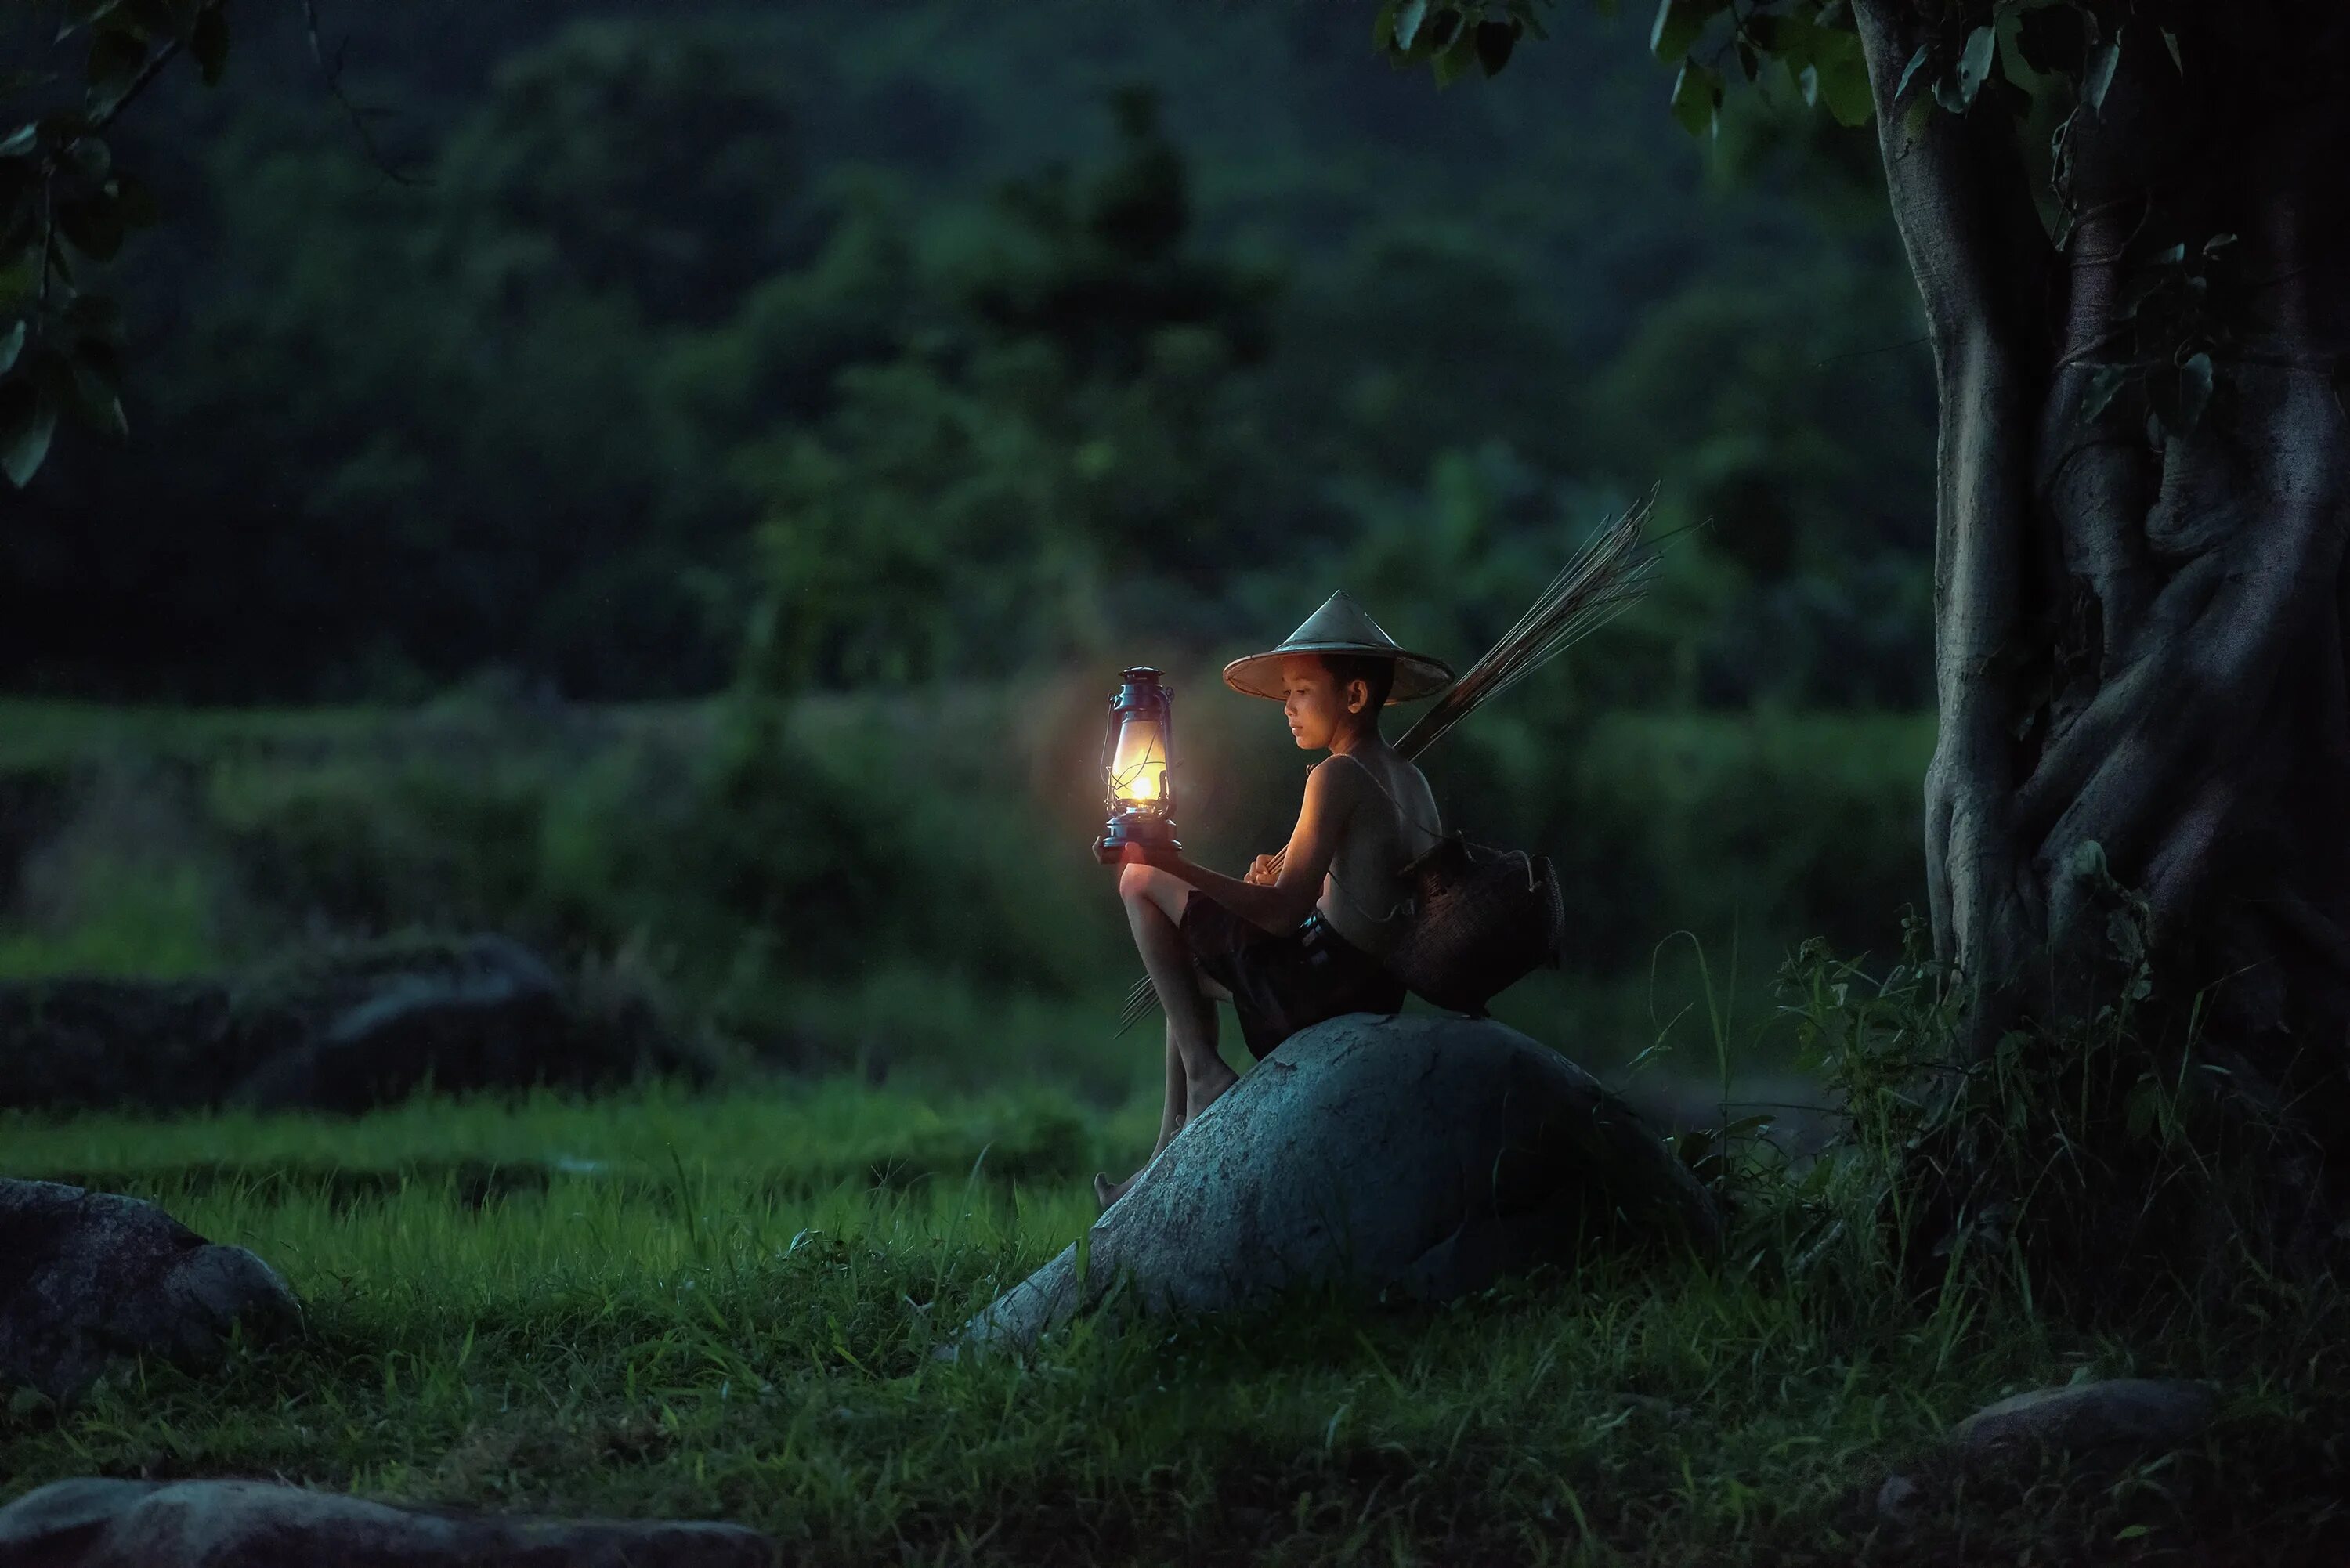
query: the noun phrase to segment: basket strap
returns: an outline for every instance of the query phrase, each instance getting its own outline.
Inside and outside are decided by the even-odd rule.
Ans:
[[[1441,839],[1444,836],[1440,827],[1432,827],[1418,819],[1405,809],[1374,772],[1357,759],[1347,757],[1360,773],[1386,797],[1399,817],[1429,833],[1433,838]],[[1347,753],[1334,753],[1334,756],[1347,756]]]
[[[1332,884],[1366,919],[1376,925],[1384,925],[1415,917],[1418,912],[1416,900],[1409,893],[1390,908],[1385,915],[1374,915],[1364,902],[1350,891],[1333,867],[1326,869],[1326,874]],[[1375,773],[1359,760],[1349,757],[1357,772],[1370,782],[1388,800],[1399,818],[1431,832],[1440,841],[1443,836],[1440,831],[1431,830],[1408,813]],[[1342,757],[1347,753],[1333,753]]]

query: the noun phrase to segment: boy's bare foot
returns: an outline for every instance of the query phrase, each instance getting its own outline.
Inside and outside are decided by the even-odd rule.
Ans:
[[[1093,1180],[1094,1191],[1100,1208],[1105,1211],[1131,1188],[1137,1177],[1131,1176],[1122,1181],[1111,1182],[1106,1171],[1097,1173]]]
[[[1238,1075],[1220,1061],[1207,1076],[1194,1078],[1187,1076],[1186,1090],[1187,1101],[1186,1124],[1199,1116],[1206,1108],[1238,1082]]]

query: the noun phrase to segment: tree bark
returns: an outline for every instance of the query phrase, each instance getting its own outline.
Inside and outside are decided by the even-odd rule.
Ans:
[[[1939,736],[1925,785],[1925,848],[1935,948],[1969,992],[1960,1056],[1982,1061],[2012,1028],[2092,1015],[2126,968],[2112,924],[2114,885],[2140,891],[2155,990],[2143,1016],[2149,1070],[2199,1031],[2195,1051],[2293,1135],[2270,1162],[2283,1241],[2302,1252],[2331,1241],[2350,1183],[2350,432],[2340,394],[2350,269],[2334,192],[2350,153],[2350,26],[2329,6],[2280,0],[2276,37],[2181,12],[2178,66],[2147,25],[2135,28],[2105,104],[2072,121],[2061,196],[2080,217],[2060,249],[2033,207],[2016,124],[1989,90],[1965,113],[1908,111],[1935,73],[1899,78],[1932,27],[1913,0],[1857,0],[1890,198],[1930,327],[1941,404],[1934,597]],[[2128,395],[2085,420],[2082,399],[2102,369],[2144,361],[2129,294],[2162,246],[2182,243],[2191,257],[2220,234],[2239,235],[2209,268],[2216,388],[2201,421],[2152,439],[2144,400]],[[2079,857],[2095,844],[2114,884]]]

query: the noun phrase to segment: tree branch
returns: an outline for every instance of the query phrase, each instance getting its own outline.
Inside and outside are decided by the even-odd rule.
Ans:
[[[2022,960],[2017,942],[2038,925],[2019,888],[2026,873],[2009,818],[2017,757],[2010,727],[2014,660],[2032,635],[2025,607],[2035,556],[2033,440],[2046,379],[2046,297],[2051,250],[2040,230],[2012,136],[1988,99],[1965,115],[1930,109],[1912,132],[1898,80],[1926,35],[1914,9],[1895,0],[1857,0],[1855,7],[1875,93],[1879,141],[1893,211],[1928,317],[1936,357],[1939,408],[1935,605],[1939,730],[1926,784],[1926,859],[1938,957],[1953,963],[1978,995],[1968,1029],[1976,1046],[1995,1039],[2002,1020],[1981,1002],[1984,988],[2006,985]],[[1929,73],[1918,72],[1910,91],[1926,92]]]
[[[317,0],[302,0],[309,49],[330,95],[348,118],[369,162],[386,178],[402,186],[421,187],[431,182],[405,173],[393,166],[382,152],[366,121],[365,112],[346,95],[341,84],[341,62],[339,51],[334,63],[329,65],[323,48]]]
[[[168,40],[142,67],[129,87],[100,114],[91,120],[86,130],[68,140],[78,140],[79,135],[96,134],[104,130],[131,101],[143,93],[183,47],[182,39],[174,37]]]

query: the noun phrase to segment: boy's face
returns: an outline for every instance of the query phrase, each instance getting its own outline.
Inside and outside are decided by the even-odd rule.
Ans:
[[[1295,655],[1283,658],[1280,664],[1285,717],[1299,749],[1326,749],[1368,699],[1361,680],[1348,682],[1343,692],[1330,670],[1314,655]]]

